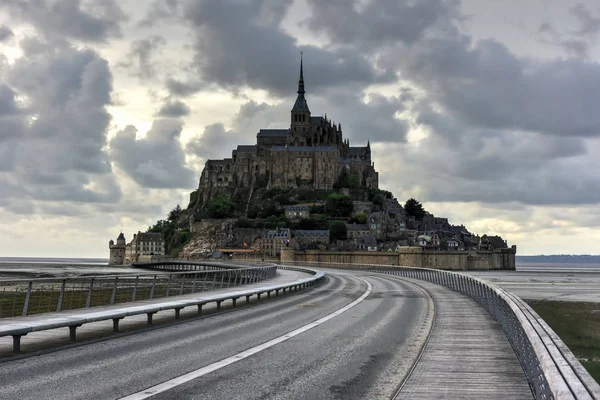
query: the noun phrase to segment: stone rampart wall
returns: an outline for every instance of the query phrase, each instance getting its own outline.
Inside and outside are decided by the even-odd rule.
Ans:
[[[347,264],[367,264],[394,265],[431,268],[449,270],[515,270],[515,260],[516,248],[491,251],[425,251],[418,247],[406,247],[397,252],[333,252],[311,251],[295,251],[291,249],[283,249],[281,253],[281,261],[338,263]]]

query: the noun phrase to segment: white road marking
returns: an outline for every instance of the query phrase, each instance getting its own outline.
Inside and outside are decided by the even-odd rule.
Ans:
[[[121,400],[139,400],[148,398],[200,377],[242,360],[294,337],[316,327],[321,324],[337,316],[359,304],[372,292],[372,287],[371,283],[361,278],[367,285],[367,290],[358,299],[334,312],[311,323],[264,343],[209,365],[154,386],[137,393],[121,398]]]

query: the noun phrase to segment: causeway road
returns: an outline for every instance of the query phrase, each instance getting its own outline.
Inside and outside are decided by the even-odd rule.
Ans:
[[[429,288],[392,276],[355,271],[328,271],[326,282],[316,288],[281,298],[258,302],[252,306],[123,335],[74,347],[66,347],[29,357],[0,362],[0,399],[145,399],[380,399],[393,397],[419,355],[423,357],[405,387],[411,395],[397,398],[429,397],[434,393],[452,393],[443,382],[425,392],[419,392],[428,376],[441,368],[458,368],[453,359],[460,360],[444,342],[442,335],[452,336],[448,328],[465,329],[449,306],[455,297],[441,287]],[[507,355],[510,347],[485,312],[465,303],[472,325],[482,319],[499,339],[498,350]],[[518,372],[513,380],[526,396],[528,388]],[[502,362],[519,371],[518,361],[508,355]],[[471,338],[461,346],[456,346],[456,351],[467,355]],[[460,393],[445,398],[465,398]],[[424,346],[430,331],[433,339]],[[435,358],[444,351],[444,361]],[[436,304],[435,295],[445,304]],[[441,311],[436,320],[434,308]],[[500,391],[505,382],[499,379]],[[446,385],[455,384],[451,378]]]

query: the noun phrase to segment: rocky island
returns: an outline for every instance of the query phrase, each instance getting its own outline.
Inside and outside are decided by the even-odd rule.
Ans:
[[[122,256],[110,254],[114,264],[127,263],[164,256],[190,259],[212,257],[271,259],[425,266],[462,269],[515,269],[516,246],[509,247],[501,237],[473,234],[463,225],[452,225],[447,218],[437,217],[426,211],[420,202],[411,198],[402,204],[389,192],[379,188],[378,175],[371,157],[371,147],[369,141],[363,146],[353,146],[344,138],[341,125],[324,116],[313,116],[305,96],[302,60],[296,100],[292,108],[289,129],[261,129],[256,135],[256,143],[238,145],[229,159],[207,160],[201,174],[198,189],[191,193],[189,205],[184,210],[178,205],[165,219],[148,228],[148,233],[162,234],[157,247],[161,252],[136,253],[122,241]],[[136,241],[142,237],[138,231]]]

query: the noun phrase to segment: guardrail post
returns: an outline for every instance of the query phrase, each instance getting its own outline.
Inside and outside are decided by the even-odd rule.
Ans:
[[[178,320],[180,319],[180,312],[181,308],[175,308],[175,319]]]
[[[61,290],[59,296],[58,302],[57,303],[57,307],[56,311],[58,312],[61,311],[62,307],[62,303],[63,301],[66,283],[66,281],[64,278],[62,281]]]
[[[74,326],[69,326],[69,340],[73,342],[77,341],[76,340],[76,330],[80,325],[72,325]]]
[[[132,302],[136,300],[137,288],[138,286],[139,276],[136,276],[136,279],[134,284],[134,288],[132,294]]]
[[[223,288],[224,284],[225,273],[223,272],[219,273],[221,274],[221,279],[219,288]]]
[[[13,341],[13,352],[16,353],[20,353],[20,348],[21,336],[25,336],[27,334],[21,334],[17,335],[12,335]]]
[[[155,286],[157,275],[154,275],[150,292],[149,297],[149,299],[153,299],[155,288]]]
[[[169,274],[168,279],[167,286],[165,294],[165,297],[167,297],[169,296],[171,280],[172,278],[172,274]]]
[[[192,293],[195,293],[196,291],[196,287],[198,276],[198,272],[195,272],[193,282],[192,289]]]
[[[93,289],[94,280],[93,276],[90,280],[90,283],[87,296],[85,308],[89,308],[91,304],[92,293]]]
[[[119,332],[119,318],[113,318],[113,332]]]
[[[32,281],[29,281],[26,296],[25,301],[23,306],[22,315],[22,316],[26,316],[27,315],[30,299],[32,288]]]
[[[111,305],[115,304],[116,293],[118,282],[118,277],[115,277],[115,283],[114,281],[113,291],[111,297],[110,303]]]

